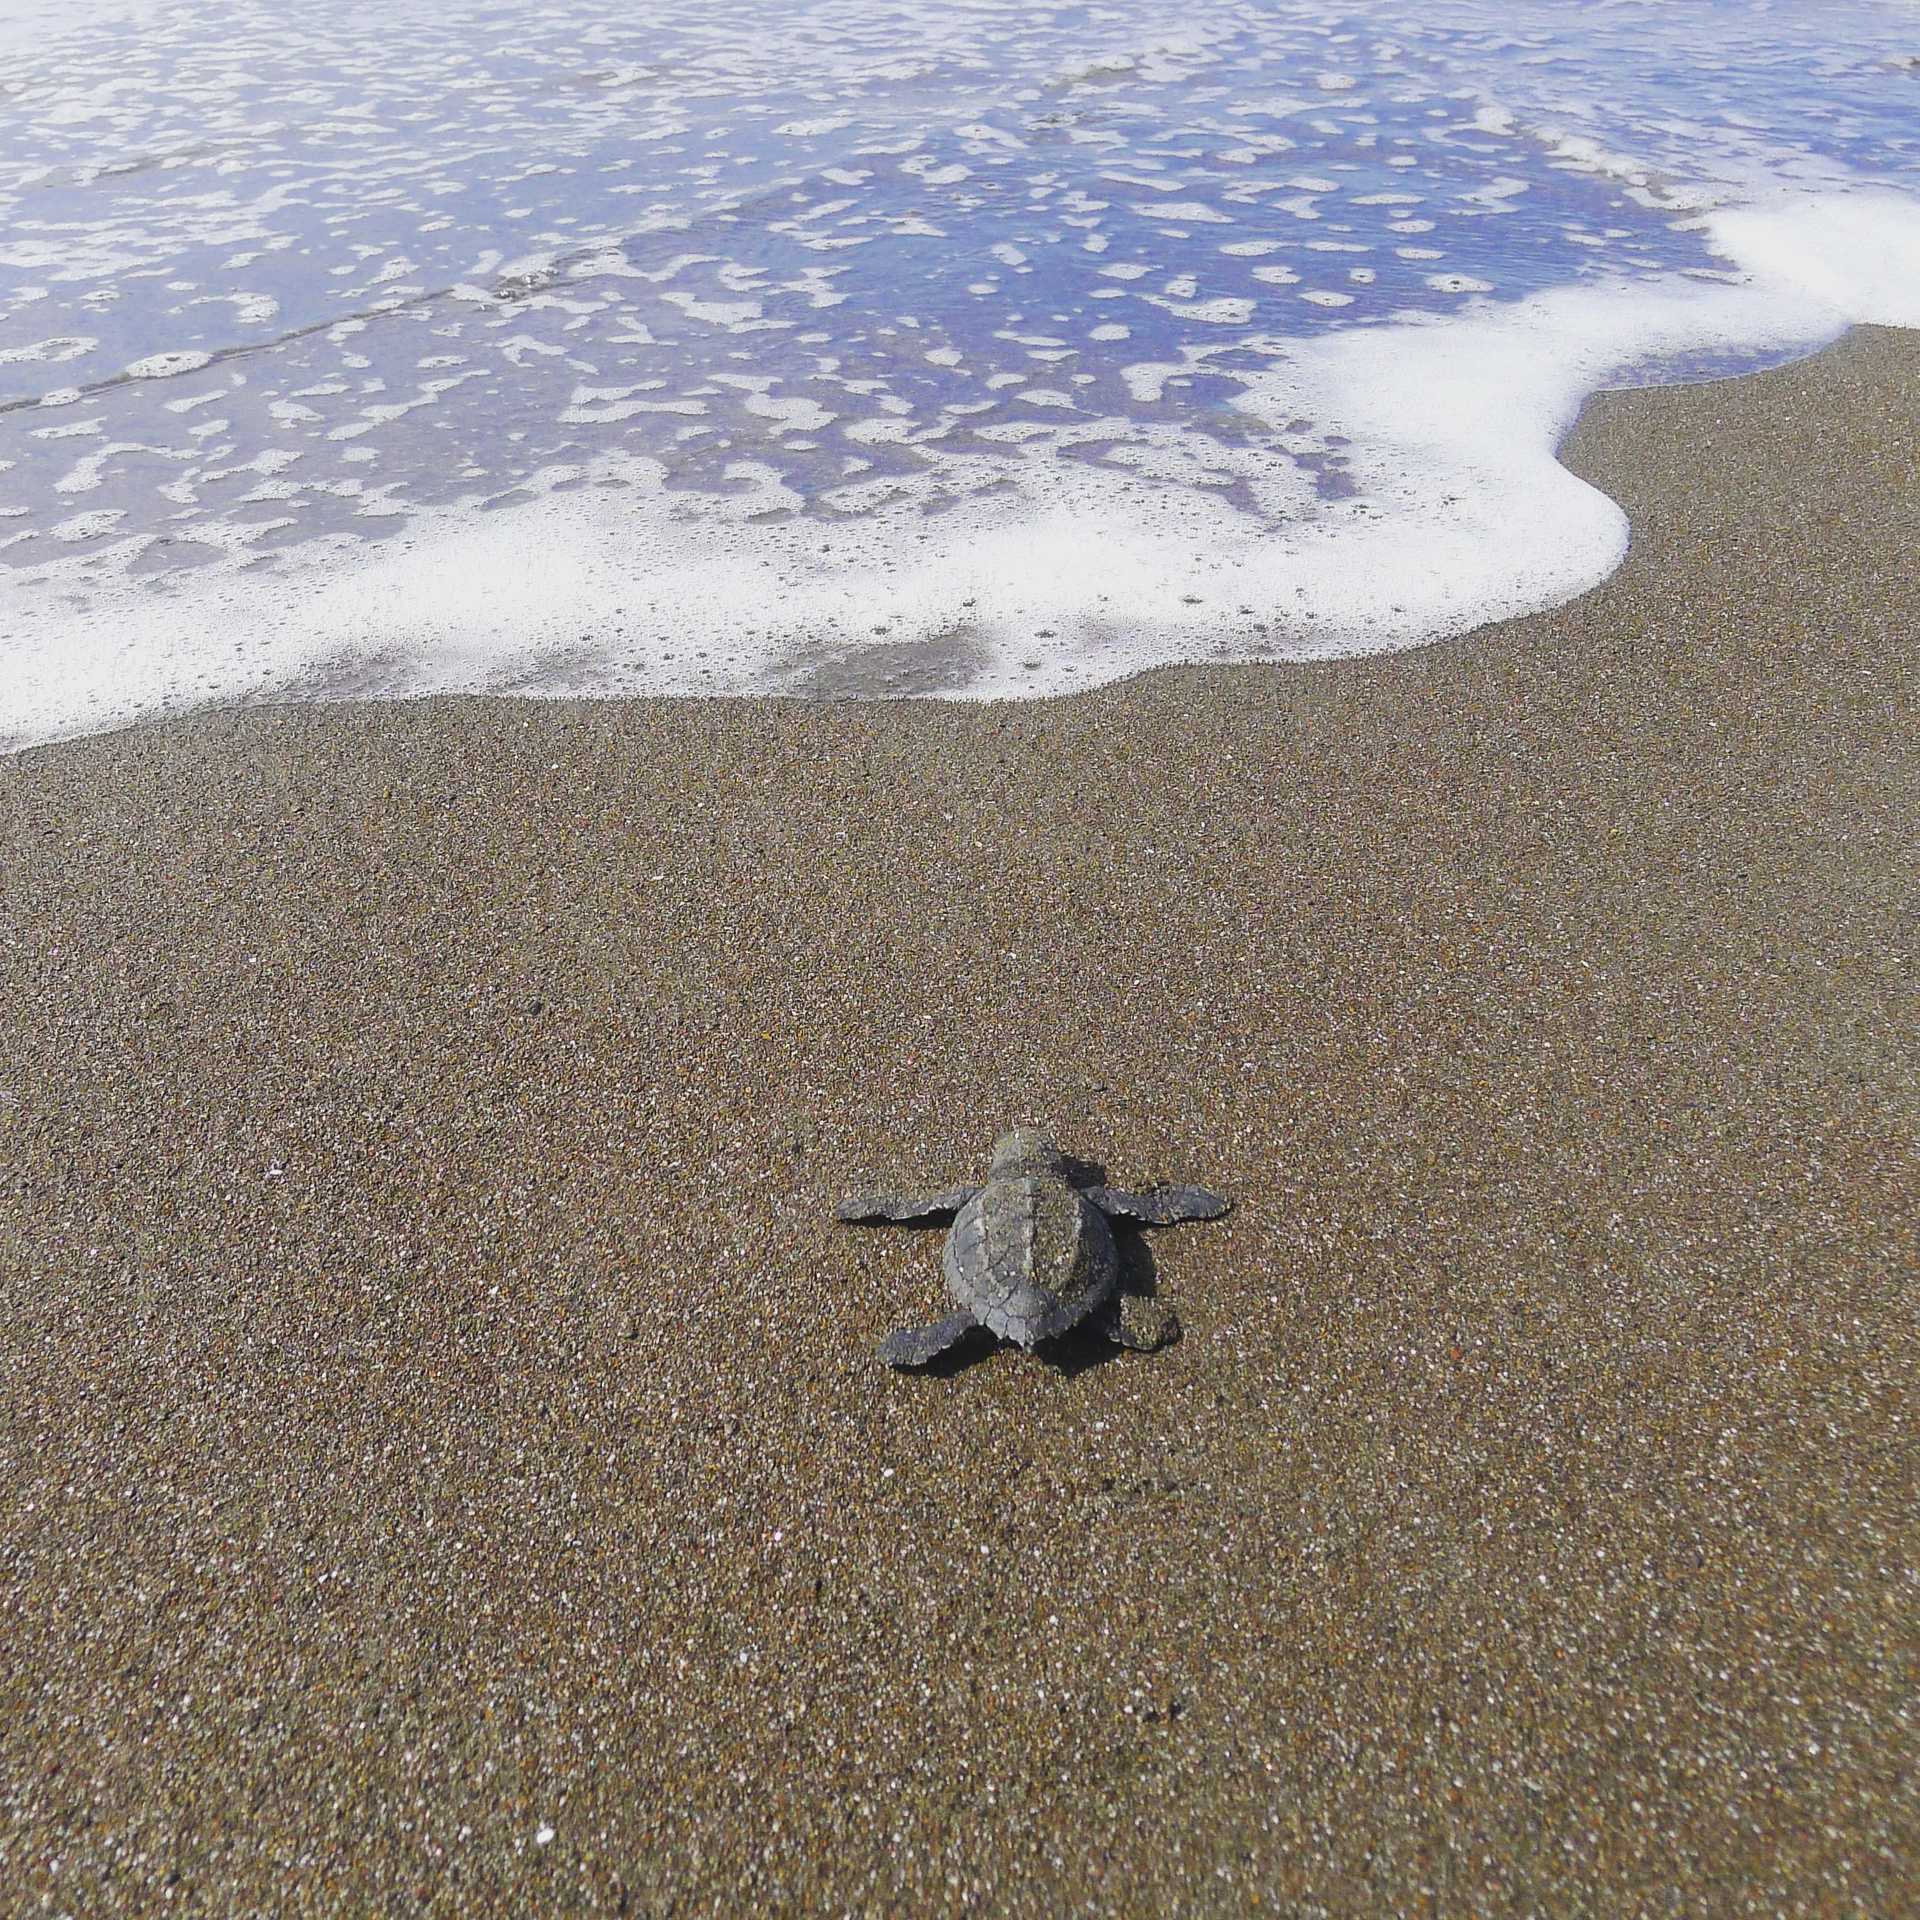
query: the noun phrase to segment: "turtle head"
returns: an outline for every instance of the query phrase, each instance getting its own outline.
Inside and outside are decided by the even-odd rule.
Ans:
[[[1065,1156],[1048,1136],[1035,1129],[1017,1129],[1002,1136],[995,1144],[989,1171],[997,1178],[1040,1173],[1061,1174],[1066,1166]]]

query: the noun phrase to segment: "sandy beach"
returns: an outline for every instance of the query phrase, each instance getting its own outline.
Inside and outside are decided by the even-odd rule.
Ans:
[[[1738,382],[1599,396],[1565,458],[1629,510],[1635,545],[1620,574],[1573,605],[1406,655],[1305,667],[1168,671],[1079,698],[1015,706],[467,701],[210,714],[0,762],[0,1876],[24,1913],[1875,1914],[1909,1913],[1920,1866],[1914,1277],[1920,1270],[1915,804],[1920,794],[1920,335],[1863,330],[1814,359]],[[1179,1346],[1052,1367],[1008,1350],[932,1378],[890,1375],[875,1342],[938,1309],[937,1235],[832,1224],[848,1188],[964,1179],[1015,1120],[1040,1121],[1123,1183],[1195,1179],[1235,1197],[1230,1218],[1148,1237]]]

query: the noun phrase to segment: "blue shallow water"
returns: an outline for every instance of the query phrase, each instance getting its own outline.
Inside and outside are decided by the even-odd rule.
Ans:
[[[1903,3],[1773,4],[1768,0],[1353,4],[890,5],[848,0],[649,5],[208,4],[107,10],[85,28],[0,3],[0,568],[61,567],[60,591],[248,564],[325,536],[392,540],[431,506],[505,507],[613,450],[652,459],[689,504],[777,482],[765,519],[937,513],[1038,451],[1131,474],[1142,487],[1213,489],[1260,513],[1239,469],[1212,471],[1207,450],[1261,448],[1332,500],[1352,490],[1339,435],[1229,407],[1244,378],[1304,339],[1587,282],[1723,276],[1693,216],[1778,189],[1880,181],[1911,192],[1920,164],[1920,14]],[[1726,370],[1708,352],[1654,369],[1666,379]]]

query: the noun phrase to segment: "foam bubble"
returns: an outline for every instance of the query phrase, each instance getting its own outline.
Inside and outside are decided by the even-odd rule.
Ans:
[[[213,356],[209,353],[190,349],[152,354],[128,364],[124,370],[127,377],[135,379],[163,379],[198,370],[210,364]]]

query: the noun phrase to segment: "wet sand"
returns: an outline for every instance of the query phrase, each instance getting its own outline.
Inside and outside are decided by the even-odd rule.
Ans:
[[[25,1911],[61,1913],[1897,1913],[1920,1875],[1914,1276],[1920,1269],[1920,998],[1915,997],[1920,335],[1863,331],[1814,360],[1735,384],[1600,397],[1566,456],[1629,508],[1636,543],[1620,575],[1574,605],[1402,657],[1307,668],[1170,671],[1078,699],[1019,707],[467,702],[215,715],[0,762],[0,1873]],[[963,1178],[1011,1120],[1041,1120],[1124,1182],[1195,1178],[1236,1196],[1229,1219],[1151,1235],[1159,1287],[1187,1334],[1161,1355],[992,1356],[939,1378],[890,1376],[875,1341],[938,1310],[936,1237],[831,1224],[849,1185]]]

